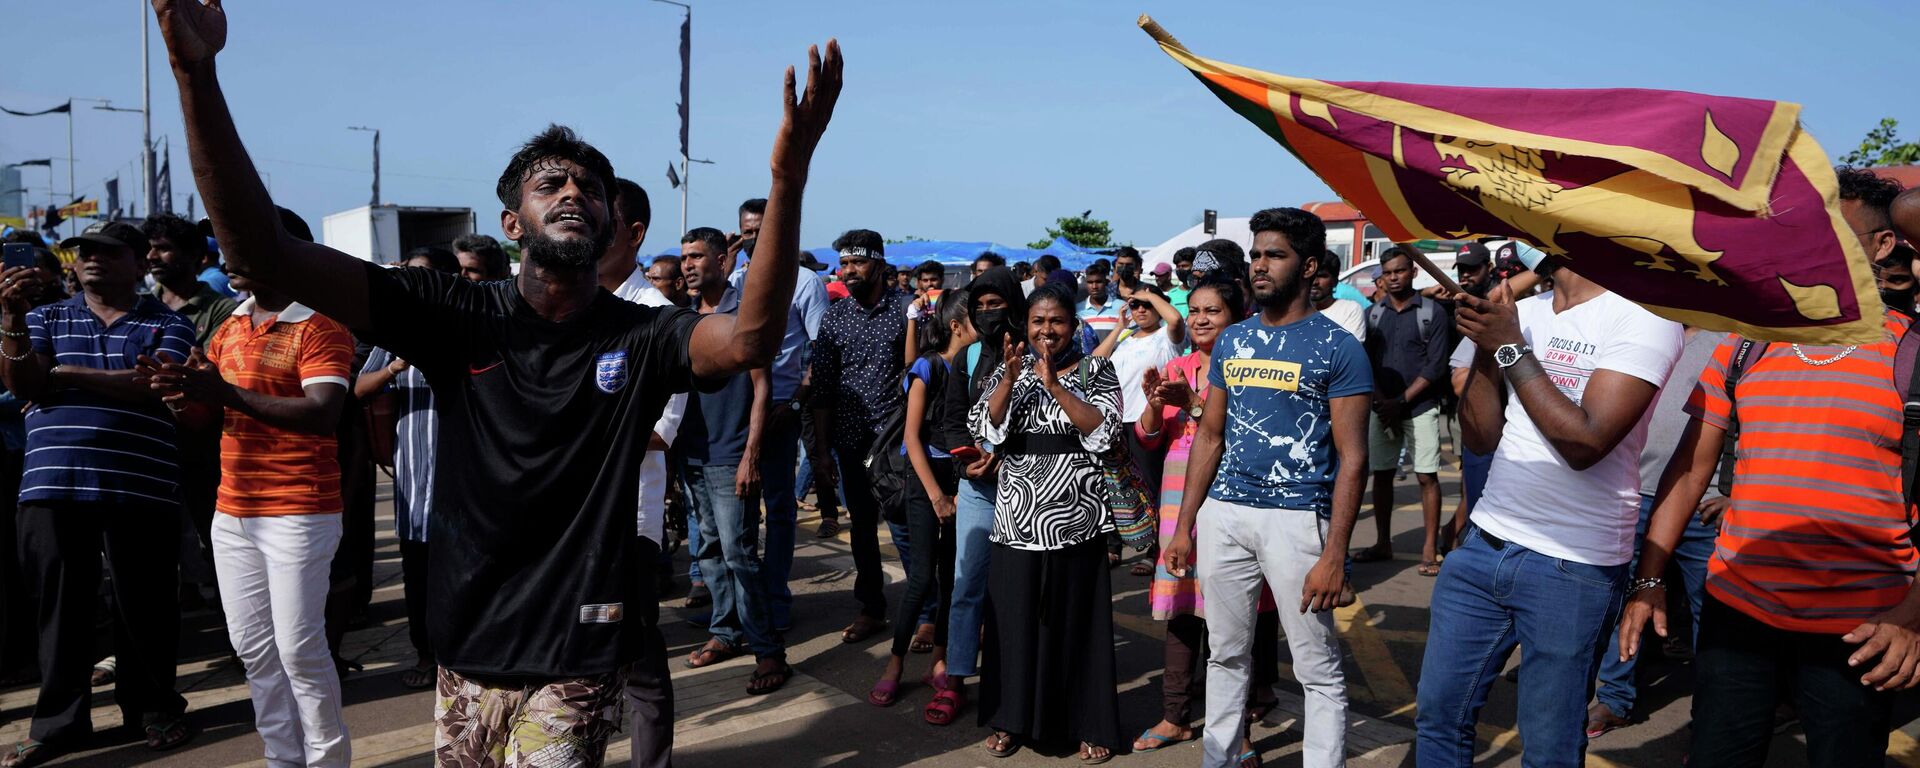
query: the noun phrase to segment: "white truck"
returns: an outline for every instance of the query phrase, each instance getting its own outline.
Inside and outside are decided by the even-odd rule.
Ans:
[[[454,239],[476,231],[472,209],[464,207],[436,207],[383,204],[376,206],[364,206],[328,215],[323,221],[322,241],[325,245],[376,264],[397,264],[409,250],[423,245],[449,248]]]

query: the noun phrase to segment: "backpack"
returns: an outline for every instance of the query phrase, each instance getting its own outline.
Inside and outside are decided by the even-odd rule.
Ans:
[[[1893,371],[1895,390],[1903,396],[1900,475],[1903,501],[1909,518],[1911,539],[1920,533],[1920,521],[1913,517],[1915,505],[1920,493],[1920,376],[1915,376],[1916,365],[1920,365],[1920,335],[1910,328],[1897,342]],[[1737,410],[1730,408],[1730,422],[1723,440],[1719,470],[1718,487],[1722,494],[1731,498],[1739,427]],[[1742,338],[1730,361],[1724,386],[1730,402],[1735,399],[1735,387],[1750,361],[1763,355],[1768,343]]]
[[[920,482],[909,458],[904,454],[907,406],[903,397],[901,406],[889,414],[880,424],[876,438],[864,460],[873,494],[886,520],[895,523],[904,523],[904,506],[910,484]],[[937,405],[943,400],[938,396],[945,386],[946,364],[929,365],[928,406],[923,416],[928,423],[938,423]],[[902,372],[901,383],[903,390],[909,389],[912,377],[911,372]],[[925,425],[913,425],[919,429]]]
[[[1418,327],[1422,338],[1426,338],[1437,319],[1439,311],[1437,303],[1424,296],[1416,294],[1415,298]],[[1380,301],[1373,303],[1367,310],[1366,320],[1369,339],[1373,339],[1377,334],[1388,307],[1388,300],[1383,296]]]

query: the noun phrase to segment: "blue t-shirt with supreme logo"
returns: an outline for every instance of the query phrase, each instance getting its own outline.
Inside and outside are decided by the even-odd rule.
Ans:
[[[1330,497],[1338,459],[1331,438],[1330,399],[1372,392],[1371,367],[1362,344],[1336,322],[1317,313],[1284,326],[1268,326],[1257,316],[1225,329],[1214,347],[1208,375],[1210,387],[1229,393],[1223,458],[1209,494],[1213,499],[1255,507],[1312,511],[1323,517],[1330,516]]]

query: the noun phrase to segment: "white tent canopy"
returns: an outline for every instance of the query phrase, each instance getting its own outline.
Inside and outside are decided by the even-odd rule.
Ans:
[[[1174,253],[1182,248],[1195,247],[1210,240],[1223,238],[1234,241],[1244,249],[1250,248],[1252,237],[1249,227],[1250,219],[1246,217],[1217,219],[1216,233],[1210,235],[1205,232],[1202,224],[1197,224],[1159,244],[1143,250],[1142,254],[1144,269],[1150,271],[1154,265],[1161,263],[1171,263]]]

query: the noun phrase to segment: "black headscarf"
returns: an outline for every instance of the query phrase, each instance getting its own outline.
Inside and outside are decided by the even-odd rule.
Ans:
[[[948,445],[956,446],[973,444],[966,421],[969,410],[982,394],[981,386],[1001,364],[1003,344],[1007,333],[1014,333],[1016,339],[1023,338],[1026,309],[1025,294],[1020,282],[1009,268],[996,266],[988,269],[965,286],[968,320],[981,334],[977,355],[965,355],[955,360],[954,374],[946,388],[947,405],[943,428]],[[979,297],[988,294],[998,295],[1007,303],[1002,323],[990,333],[972,307]]]

